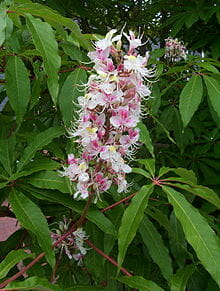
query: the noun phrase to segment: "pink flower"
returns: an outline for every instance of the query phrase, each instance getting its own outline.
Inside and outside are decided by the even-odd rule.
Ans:
[[[129,107],[121,107],[112,113],[114,114],[110,119],[111,124],[115,127],[118,128],[121,126],[129,127],[133,127],[136,126],[137,122],[136,118],[133,117],[130,112],[128,108]]]

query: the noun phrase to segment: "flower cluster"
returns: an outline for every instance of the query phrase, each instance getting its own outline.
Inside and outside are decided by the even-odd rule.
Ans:
[[[176,61],[182,58],[185,59],[186,59],[186,48],[182,43],[177,40],[179,39],[173,39],[169,37],[170,38],[165,39],[166,43],[165,44],[165,57],[171,59],[172,61]]]
[[[148,58],[148,54],[141,56],[137,53],[136,49],[142,45],[141,38],[136,38],[133,32],[129,30],[129,34],[124,33],[114,36],[117,30],[112,30],[106,34],[104,39],[100,40],[95,43],[95,51],[89,52],[88,56],[94,64],[94,73],[91,74],[86,85],[86,95],[78,97],[78,102],[80,106],[79,121],[77,128],[73,131],[69,133],[81,147],[81,158],[76,158],[72,153],[68,157],[68,166],[64,167],[60,175],[69,177],[71,181],[76,182],[76,192],[73,198],[87,198],[90,193],[98,194],[109,189],[112,184],[117,184],[119,194],[127,189],[128,184],[125,178],[126,174],[131,172],[131,167],[125,162],[133,155],[138,144],[139,131],[136,127],[140,119],[141,111],[141,99],[149,96],[150,92],[149,87],[144,84],[155,72],[146,68]],[[122,37],[126,38],[129,44],[127,53],[122,52]]]
[[[65,253],[69,259],[73,259],[77,261],[78,261],[78,265],[82,265],[82,260],[85,255],[87,252],[87,248],[84,247],[84,241],[88,238],[82,228],[78,228],[77,230],[73,232],[63,240],[62,241],[57,247],[61,249],[61,255],[64,250]],[[64,220],[60,222],[59,223],[58,229],[55,229],[55,232],[52,232],[51,235],[53,242],[54,243],[60,239],[64,233],[65,233],[69,230],[70,226],[70,220],[67,220],[64,216]]]

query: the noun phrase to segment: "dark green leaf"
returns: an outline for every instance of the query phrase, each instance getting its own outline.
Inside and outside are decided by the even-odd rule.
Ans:
[[[10,176],[12,173],[12,168],[14,157],[14,152],[16,141],[16,139],[14,135],[9,138],[0,140],[0,161],[7,172]]]
[[[195,208],[178,192],[167,186],[163,186],[163,190],[168,196],[169,201],[173,205],[175,214],[178,219],[181,223],[187,240],[191,245],[194,249],[198,257],[206,269],[212,276],[215,281],[220,285],[220,271],[219,267],[220,263],[220,243],[219,239],[209,225],[203,216],[199,212],[196,208]]]
[[[182,269],[179,269],[175,275],[173,275],[171,282],[171,291],[185,291],[186,289],[187,282],[192,274],[194,273],[195,269],[195,265],[193,264],[191,264]]]
[[[186,127],[187,125],[190,121],[193,115],[197,109],[202,99],[203,89],[202,81],[201,76],[197,75],[193,75],[187,83],[183,89],[180,95],[180,101],[179,108],[181,116],[183,123],[183,127]]]
[[[119,249],[118,258],[118,263],[120,268],[122,264],[123,263],[126,252],[129,245],[133,239],[142,220],[144,215],[145,208],[146,208],[148,203],[148,199],[151,193],[152,193],[153,187],[152,185],[144,185],[140,190],[132,199],[130,204],[125,211],[123,215],[121,225],[119,229],[118,242]]]
[[[86,83],[87,76],[85,70],[81,69],[77,69],[71,73],[67,78],[64,83],[61,89],[59,96],[59,104],[63,119],[66,126],[69,127],[71,124],[71,120],[72,122],[75,116],[76,119],[76,112],[73,112],[79,110],[76,105],[77,101],[77,97],[78,97],[83,94],[82,91],[82,85]]]
[[[37,237],[39,244],[42,249],[46,254],[46,257],[51,266],[54,267],[55,262],[55,258],[54,253],[51,247],[52,243],[48,226],[47,222],[44,216],[39,207],[23,194],[14,189],[10,192],[9,199],[10,203],[17,218],[22,225],[27,229],[33,233]]]
[[[16,281],[9,284],[5,288],[5,290],[28,290],[55,291],[61,291],[64,289],[61,289],[58,285],[50,283],[50,282],[43,278],[39,278],[35,276],[33,277],[31,277],[23,281],[16,282]]]
[[[30,82],[28,72],[23,62],[19,57],[15,56],[10,56],[7,63],[6,70],[6,89],[12,109],[15,111],[17,123],[21,123],[29,102],[31,94],[30,86]]]
[[[205,81],[208,92],[209,97],[213,108],[217,113],[220,118],[220,85],[214,78],[206,76],[203,76],[204,80]]]
[[[48,76],[47,80],[48,88],[54,103],[57,104],[57,98],[59,89],[58,78],[58,72],[61,64],[61,60],[58,51],[58,45],[56,41],[54,32],[50,25],[42,20],[33,18],[31,15],[26,14],[26,19],[28,28],[31,32],[34,44],[37,49],[41,54],[43,58],[44,68]]]
[[[49,171],[43,171],[32,176],[28,181],[28,182],[34,186],[39,188],[50,189],[55,189],[60,191],[64,193],[69,193],[70,191],[67,183],[65,179],[65,178],[59,176],[58,172],[47,170]]]
[[[123,277],[119,277],[118,280],[123,283],[127,285],[132,288],[136,288],[141,291],[162,291],[164,290],[155,283],[153,281],[147,280],[140,276],[135,276],[127,277],[129,276],[125,276]]]
[[[169,281],[171,278],[173,272],[172,269],[171,261],[168,250],[163,241],[162,237],[152,222],[145,216],[144,216],[143,220],[139,228],[140,233],[142,237],[144,243],[148,249],[150,255],[155,263],[160,267],[161,271],[161,272],[166,280]]]
[[[16,171],[20,171],[26,164],[30,162],[31,158],[33,158],[36,152],[46,145],[50,143],[54,138],[58,137],[64,133],[64,129],[60,127],[53,127],[55,128],[50,128],[36,135],[33,140],[31,144],[25,148],[24,153],[21,158],[18,164],[18,170]]]
[[[12,267],[13,267],[18,263],[23,260],[27,258],[32,258],[33,256],[33,254],[29,254],[27,253],[23,250],[12,250],[0,264],[0,279],[4,278],[8,273]]]
[[[147,149],[150,153],[153,158],[154,158],[154,150],[151,138],[148,130],[146,126],[141,122],[139,122],[137,126],[139,128],[140,132],[139,140],[143,143],[144,143]]]

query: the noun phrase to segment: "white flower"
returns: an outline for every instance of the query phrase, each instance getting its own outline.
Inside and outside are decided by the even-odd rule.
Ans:
[[[138,56],[130,55],[125,55],[124,58],[125,59],[124,64],[125,69],[129,70],[133,70],[136,72],[140,73],[141,76],[146,77],[150,77],[150,71],[144,66],[146,66],[148,57],[143,57],[139,55]]]
[[[105,50],[107,48],[111,47],[113,42],[117,41],[121,39],[121,35],[117,35],[116,37],[112,38],[113,36],[117,31],[116,29],[113,29],[107,33],[104,39],[100,40],[95,43],[97,48],[102,49],[100,50]]]

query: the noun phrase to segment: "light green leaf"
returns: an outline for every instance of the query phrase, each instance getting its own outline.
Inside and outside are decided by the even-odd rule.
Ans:
[[[146,126],[141,122],[139,122],[137,126],[139,128],[140,132],[139,140],[143,143],[144,143],[147,149],[150,153],[153,158],[154,158],[154,150],[151,138],[148,130]]]
[[[132,168],[132,172],[138,174],[145,176],[145,177],[150,179],[151,177],[148,172],[147,172],[144,170],[140,168]]]
[[[15,266],[18,263],[23,260],[27,258],[29,258],[33,257],[33,254],[29,254],[25,252],[23,251],[25,250],[12,250],[5,258],[0,264],[0,279],[6,277],[11,268]]]
[[[30,82],[28,72],[23,62],[19,57],[15,56],[10,56],[7,63],[6,68],[6,89],[12,109],[15,111],[17,123],[21,123],[29,102],[31,94],[30,86]]]
[[[205,68],[207,70],[216,74],[219,74],[219,72],[217,68],[209,63],[205,62],[200,62],[197,64],[201,67]]]
[[[64,133],[64,129],[60,127],[52,127],[36,135],[33,139],[32,143],[28,146],[25,148],[24,153],[21,158],[18,164],[17,172],[19,172],[26,164],[30,162],[31,158],[33,158],[36,152],[36,151],[41,150],[44,146],[49,144],[54,138],[58,137]]]
[[[163,241],[162,237],[159,233],[156,228],[153,224],[147,217],[148,216],[144,216],[143,220],[139,228],[140,233],[142,237],[144,243],[148,249],[149,253],[155,263],[160,267],[162,275],[164,276],[164,278],[168,281],[170,280],[173,272],[172,269],[171,261],[168,250]]]
[[[213,108],[217,113],[220,118],[220,84],[214,78],[206,76],[203,76],[203,78],[205,82],[208,92],[208,95]]]
[[[28,290],[55,291],[61,291],[64,289],[61,289],[58,285],[50,283],[46,279],[42,278],[39,278],[35,276],[33,277],[31,277],[23,281],[13,282],[7,285],[8,286],[3,289],[6,290]]]
[[[55,33],[51,27],[48,23],[44,22],[40,19],[34,19],[31,15],[27,14],[26,15],[27,26],[32,35],[33,41],[36,48],[41,54],[43,58],[44,68],[48,76],[47,80],[48,88],[55,105],[57,102],[57,98],[59,89],[58,78],[58,72],[60,68],[61,63],[61,59],[58,52],[58,45],[55,38]]]
[[[153,159],[138,159],[137,161],[145,166],[146,170],[150,173],[151,177],[154,177],[155,173],[155,160]]]
[[[0,10],[0,46],[4,43],[6,35],[7,18],[7,15],[6,10],[2,10],[1,12]]]
[[[75,111],[79,110],[80,109],[75,107],[77,102],[78,104],[77,97],[83,95],[82,89],[82,85],[86,83],[87,77],[85,70],[81,69],[77,69],[71,73],[67,78],[64,83],[61,89],[58,100],[59,100],[59,105],[65,125],[68,127],[71,125],[71,120],[72,122],[74,117],[76,118],[77,116]]]
[[[187,83],[183,89],[180,95],[180,100],[179,107],[180,113],[183,123],[183,127],[186,127],[187,125],[190,121],[193,115],[198,108],[199,105],[202,99],[203,92],[203,88],[201,76],[197,75],[193,75]]]
[[[45,253],[48,262],[49,262],[52,268],[55,264],[55,256],[53,251],[51,247],[52,243],[50,235],[50,231],[46,220],[44,216],[39,207],[23,194],[13,189],[9,195],[9,201],[17,218],[22,225],[28,230],[32,232],[36,236],[40,246]]]
[[[197,178],[195,174],[192,170],[188,170],[184,168],[180,168],[181,167],[177,168],[172,168],[170,169],[171,171],[176,173],[177,175],[181,177],[187,181],[189,181],[193,183],[193,184],[197,184]]]
[[[71,30],[73,36],[74,36],[75,40],[77,40],[81,46],[88,50],[92,47],[90,43],[84,36],[81,32],[79,27],[77,23],[75,23],[72,19],[64,17],[53,10],[40,4],[36,3],[32,3],[30,4],[26,4],[13,6],[12,9],[18,13],[19,14],[24,16],[28,13],[29,13],[35,16],[41,17],[46,21],[56,28],[60,26],[61,25]]]
[[[171,291],[185,291],[186,289],[187,282],[192,274],[194,273],[195,269],[196,269],[195,264],[192,264],[185,267],[186,268],[180,269],[178,270],[175,275],[173,275],[171,282]]]
[[[190,185],[173,183],[174,187],[176,186],[178,188],[185,190],[189,192],[206,200],[214,205],[219,209],[220,209],[220,199],[216,193],[211,189],[207,187],[199,185]]]
[[[216,235],[203,216],[199,212],[199,211],[190,204],[180,193],[169,187],[163,185],[163,190],[168,196],[169,201],[173,205],[175,214],[178,219],[181,223],[187,240],[191,245],[194,249],[198,257],[206,269],[211,275],[216,282],[220,285],[220,267],[219,269],[220,261],[220,243],[219,239]]]
[[[140,276],[133,276],[129,277],[127,276],[123,276],[125,277],[121,277],[117,278],[119,281],[127,285],[132,288],[136,288],[141,291],[162,291],[164,290],[155,283],[153,281],[147,280],[144,278]]]
[[[45,159],[38,159],[34,161],[31,161],[26,167],[25,166],[23,171],[16,173],[15,173],[9,177],[8,181],[12,181],[18,179],[18,178],[28,176],[36,172],[38,172],[44,170],[55,170],[61,167],[59,163],[54,161],[47,158],[43,158]]]
[[[126,209],[123,215],[121,225],[119,229],[118,242],[119,251],[118,256],[118,262],[119,268],[120,268],[123,262],[127,249],[129,245],[132,241],[143,218],[145,209],[146,208],[148,203],[148,199],[151,193],[152,193],[153,187],[152,185],[144,185],[139,191],[132,199],[130,204]]]
[[[9,138],[0,140],[0,161],[2,165],[9,175],[13,174],[12,173],[12,168],[14,157],[14,152],[16,141],[16,139],[14,135]]]
[[[28,183],[32,184],[34,186],[39,188],[50,189],[55,189],[60,191],[63,193],[69,193],[70,191],[67,184],[65,180],[65,178],[61,177],[57,172],[47,170],[49,171],[43,171],[34,175],[30,178],[28,179]]]

